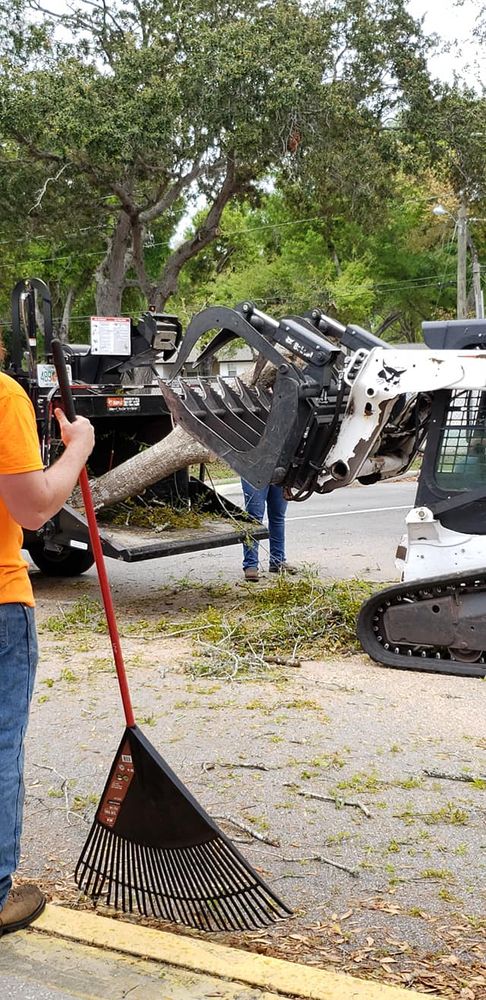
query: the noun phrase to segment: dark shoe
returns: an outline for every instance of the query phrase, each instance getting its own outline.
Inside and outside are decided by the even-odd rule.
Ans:
[[[35,885],[25,884],[11,890],[2,910],[0,910],[0,935],[19,930],[27,926],[43,913],[46,904],[46,900],[43,894]]]
[[[292,565],[287,562],[285,562],[278,564],[271,564],[269,567],[269,573],[283,573],[291,575],[296,575],[299,571],[297,567]]]
[[[259,578],[259,572],[257,567],[247,567],[244,571],[245,580],[249,582],[258,582]]]

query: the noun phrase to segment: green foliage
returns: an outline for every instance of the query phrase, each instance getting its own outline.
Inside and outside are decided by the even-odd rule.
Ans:
[[[222,609],[211,607],[185,622],[171,624],[164,621],[160,627],[170,636],[184,636],[196,643],[197,661],[190,666],[191,672],[202,676],[229,675],[238,679],[253,674],[275,678],[275,673],[268,665],[264,657],[315,657],[319,655],[347,654],[358,649],[355,628],[356,617],[361,604],[371,593],[371,585],[357,580],[327,585],[310,575],[296,581],[284,576],[278,577],[276,582],[264,589],[249,593],[234,608]]]
[[[69,610],[62,609],[59,615],[51,616],[42,624],[41,629],[60,635],[70,634],[75,630],[88,630],[92,632],[106,632],[106,622],[100,602],[88,597],[82,597],[74,602]]]
[[[250,237],[239,255],[241,280],[226,290],[223,278],[217,291],[308,305],[310,293],[330,290],[338,306],[368,313],[373,302],[363,262],[350,260],[337,276],[328,265],[338,220],[350,216],[364,223],[377,218],[397,165],[397,138],[385,126],[387,116],[412,111],[429,85],[424,59],[427,45],[403,0],[312,0],[304,6],[296,0],[193,0],[185,4],[132,0],[107,6],[82,0],[59,15],[36,20],[29,16],[29,4],[16,0],[14,6],[2,4],[8,42],[1,50],[1,170],[9,177],[0,194],[1,216],[8,236],[26,238],[14,260],[58,285],[58,313],[70,294],[85,311],[92,311],[94,284],[99,306],[136,311],[149,299],[161,306],[176,289],[180,272],[217,238],[224,205],[246,198],[253,207],[261,197],[261,183],[288,187],[287,222],[309,204],[322,217],[322,226],[304,233],[272,254],[265,275],[260,275],[258,252]],[[176,250],[177,226],[195,204],[204,207]],[[362,286],[362,295],[353,297],[346,287],[351,281]]]

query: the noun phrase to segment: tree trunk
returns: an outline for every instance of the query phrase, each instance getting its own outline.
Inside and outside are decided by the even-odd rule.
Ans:
[[[136,494],[140,494],[151,485],[181,469],[194,464],[207,464],[215,459],[213,454],[178,426],[168,435],[156,444],[133,457],[99,478],[90,480],[94,506],[98,509],[115,504]]]
[[[120,316],[122,307],[122,297],[125,285],[127,251],[131,245],[132,233],[132,227],[130,219],[126,211],[121,211],[105,257],[96,272],[96,304],[97,314],[101,316]]]
[[[166,437],[151,447],[139,453],[102,476],[90,481],[95,509],[101,509],[142,493],[151,485],[181,469],[198,464],[208,464],[215,460],[215,455],[193,438],[181,426],[176,426]],[[270,388],[275,380],[276,368],[259,355],[256,363],[242,379],[246,384],[253,385],[257,383],[260,388]],[[72,498],[75,505],[81,503],[78,490]]]
[[[69,340],[71,312],[75,297],[76,291],[74,286],[70,286],[67,293],[62,312],[62,317],[59,332],[59,337],[63,343]]]

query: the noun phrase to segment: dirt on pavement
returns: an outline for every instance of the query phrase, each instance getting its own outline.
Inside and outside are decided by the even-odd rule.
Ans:
[[[150,740],[257,869],[296,912],[293,918],[265,931],[213,937],[243,947],[453,997],[477,1000],[486,997],[486,683],[479,680],[381,669],[362,654],[321,661],[305,660],[299,668],[283,666],[272,680],[249,677],[239,682],[191,674],[194,653],[189,636],[169,638],[154,627],[163,615],[173,617],[238,600],[239,586],[234,583],[219,596],[204,585],[155,587],[138,598],[118,587],[114,595],[137,721]],[[73,906],[92,906],[73,885],[73,872],[124,727],[108,635],[93,630],[89,620],[69,622],[69,614],[82,596],[98,600],[96,579],[50,580],[34,575],[41,655],[27,744],[26,805],[21,877],[40,879],[53,898]]]

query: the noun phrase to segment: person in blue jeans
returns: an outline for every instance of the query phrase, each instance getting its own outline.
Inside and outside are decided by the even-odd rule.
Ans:
[[[298,569],[286,562],[285,547],[285,517],[288,504],[284,497],[283,488],[278,485],[270,485],[259,489],[242,479],[242,486],[246,512],[262,524],[266,506],[269,530],[269,572],[274,573],[284,573],[295,574]],[[246,581],[257,582],[259,578],[259,545],[256,539],[252,543],[243,545],[243,569]]]
[[[29,398],[17,382],[0,371],[0,936],[26,927],[42,913],[46,899],[38,886],[28,883],[13,886],[12,877],[19,863],[24,791],[24,743],[37,663],[37,641],[34,613],[35,602],[26,563],[21,554],[23,540],[22,527],[37,530],[59,510],[70,495],[94,444],[94,431],[88,420],[79,416],[71,425],[60,409],[55,410],[65,448],[63,454],[45,471],[41,458],[35,413]]]

